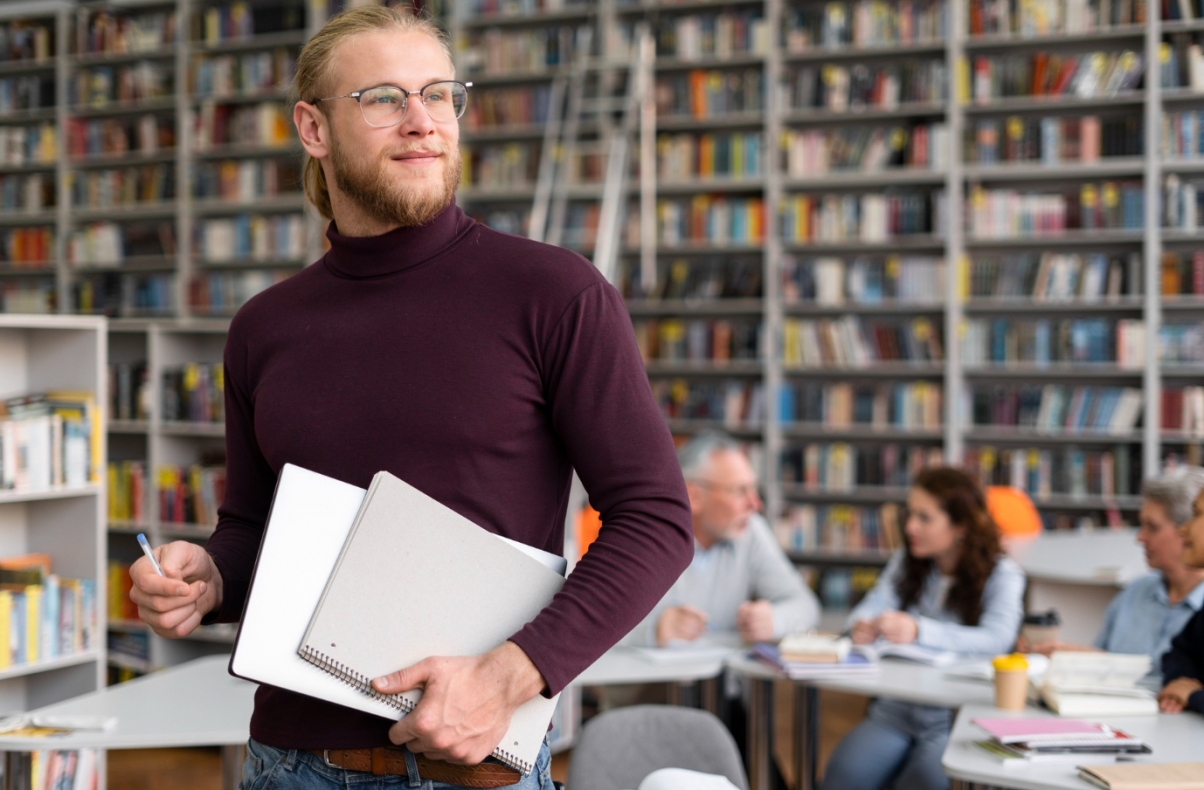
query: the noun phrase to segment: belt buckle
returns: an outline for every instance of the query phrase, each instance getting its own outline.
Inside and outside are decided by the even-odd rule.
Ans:
[[[342,770],[341,767],[334,764],[329,760],[329,750],[324,748],[322,755],[325,765],[330,768]]]

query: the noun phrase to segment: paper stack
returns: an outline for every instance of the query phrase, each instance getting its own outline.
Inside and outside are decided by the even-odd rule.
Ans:
[[[973,722],[992,736],[986,740],[976,742],[976,746],[997,757],[1007,765],[1043,762],[1084,763],[1111,762],[1119,758],[1151,753],[1150,748],[1141,740],[1124,732],[1107,726],[1074,719],[1044,718],[1018,718],[974,719]]]

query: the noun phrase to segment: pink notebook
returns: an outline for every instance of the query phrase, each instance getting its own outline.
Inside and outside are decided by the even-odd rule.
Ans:
[[[1076,719],[1051,718],[1001,718],[989,719],[979,718],[973,719],[973,723],[985,729],[988,733],[1002,742],[1024,741],[1034,737],[1065,735],[1100,735],[1110,732],[1099,725]]]

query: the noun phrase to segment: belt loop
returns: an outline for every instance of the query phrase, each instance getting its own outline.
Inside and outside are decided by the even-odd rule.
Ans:
[[[420,787],[422,783],[419,773],[415,755],[405,745],[402,748],[406,764],[409,782],[409,786],[413,788]]]
[[[289,771],[293,770],[293,768],[298,758],[299,750],[295,749],[288,749],[286,752],[283,762],[285,769]]]

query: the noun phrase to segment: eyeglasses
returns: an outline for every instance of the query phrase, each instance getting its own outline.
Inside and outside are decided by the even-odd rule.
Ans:
[[[690,481],[705,488],[720,491],[734,497],[740,497],[755,496],[757,493],[757,487],[756,483],[724,485],[701,479],[694,479]]]
[[[451,122],[461,117],[466,107],[467,89],[473,84],[456,81],[440,81],[431,83],[416,91],[407,91],[396,86],[386,85],[371,87],[340,96],[321,98],[313,100],[312,104],[344,98],[356,99],[365,122],[370,126],[379,128],[397,125],[404,118],[408,105],[408,96],[419,95],[431,119],[438,122]]]

